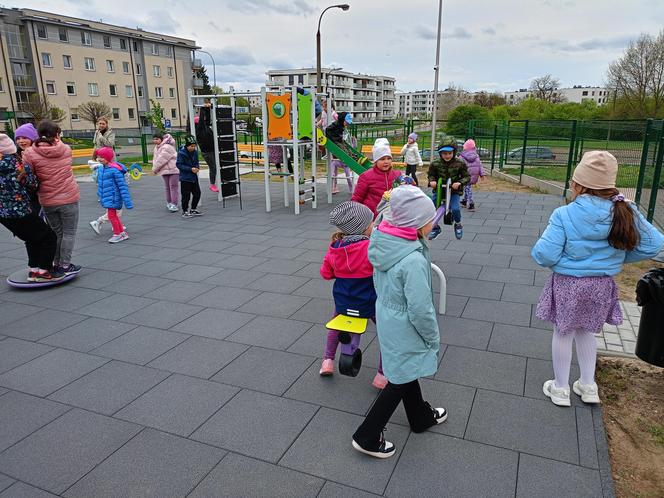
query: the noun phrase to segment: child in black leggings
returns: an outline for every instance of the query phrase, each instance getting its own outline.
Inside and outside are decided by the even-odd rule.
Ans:
[[[203,214],[197,208],[201,196],[201,192],[198,179],[199,163],[196,140],[193,136],[188,136],[185,141],[185,145],[178,150],[176,165],[179,171],[179,177],[181,190],[183,218],[190,218],[194,216],[200,216]]]

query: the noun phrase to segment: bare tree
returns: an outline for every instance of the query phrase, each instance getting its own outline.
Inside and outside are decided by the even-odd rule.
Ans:
[[[664,107],[664,31],[661,31],[656,38],[644,33],[635,41],[630,42],[622,57],[610,64],[607,73],[607,85],[615,91],[617,95],[625,99],[639,117],[646,117],[650,112],[649,101],[651,98],[654,114]]]
[[[479,105],[488,109],[491,109],[497,106],[506,104],[506,100],[504,96],[496,92],[488,92],[483,91],[476,93],[473,97],[473,103]]]
[[[456,86],[454,83],[450,83],[446,89],[438,93],[437,100],[437,116],[441,119],[446,119],[449,114],[452,110],[460,105],[473,103],[473,98],[471,94],[460,86]]]
[[[101,117],[109,119],[111,115],[111,109],[106,103],[93,101],[89,101],[78,106],[78,113],[80,117],[86,121],[91,122],[95,128],[98,121]]]
[[[553,77],[550,73],[546,75],[538,78],[534,78],[531,83],[529,90],[535,98],[553,103],[562,102],[564,99],[558,90],[560,86],[560,82],[558,78]]]
[[[48,98],[44,97],[35,96],[27,102],[19,104],[19,107],[21,111],[31,114],[36,124],[43,120],[47,119],[59,123],[63,121],[66,117],[66,112],[62,109],[56,106],[52,105]]]

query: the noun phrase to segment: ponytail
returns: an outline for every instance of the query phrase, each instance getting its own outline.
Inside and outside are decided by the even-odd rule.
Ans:
[[[347,235],[340,231],[335,231],[331,236],[331,242],[333,243],[341,240]]]
[[[39,123],[37,130],[40,137],[34,142],[34,146],[40,143],[46,143],[52,146],[58,136],[61,132],[61,128],[55,122],[48,120],[44,120]]]

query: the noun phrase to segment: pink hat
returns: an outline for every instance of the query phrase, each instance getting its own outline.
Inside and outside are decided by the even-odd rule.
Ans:
[[[96,151],[98,157],[102,158],[110,162],[114,159],[114,152],[112,148],[108,147],[102,147]]]
[[[5,155],[15,154],[17,151],[15,143],[9,138],[9,136],[3,133],[0,133],[0,154]]]
[[[195,116],[194,119],[194,123],[197,124],[199,123],[200,118],[199,116]]]
[[[471,150],[476,148],[476,144],[474,140],[472,139],[467,139],[463,145],[463,149],[464,151]]]

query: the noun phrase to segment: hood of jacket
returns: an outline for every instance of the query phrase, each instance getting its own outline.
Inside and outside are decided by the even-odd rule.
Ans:
[[[175,147],[176,143],[173,137],[169,134],[164,134],[162,138],[162,142],[161,143],[158,147],[159,147],[164,144],[168,144]]]
[[[42,142],[33,144],[30,150],[34,151],[34,153],[45,158],[53,159],[56,158],[60,158],[67,155],[71,156],[71,150],[69,146],[60,140],[56,140],[52,145],[47,143]]]
[[[347,244],[336,242],[331,244],[328,249],[328,258],[335,270],[335,274],[343,278],[365,278],[373,275],[366,262],[367,246],[370,240],[365,240]]]
[[[411,253],[417,251],[423,251],[422,241],[418,240],[410,240],[398,236],[385,233],[378,228],[372,233],[368,253],[370,261],[376,270],[384,272],[387,271]]]
[[[124,174],[128,171],[125,166],[119,163],[115,162],[112,162],[108,163],[107,167],[113,168],[118,170]]]
[[[476,161],[479,157],[478,153],[474,150],[467,150],[469,151],[464,151],[459,154],[460,156],[468,162],[472,162]]]

